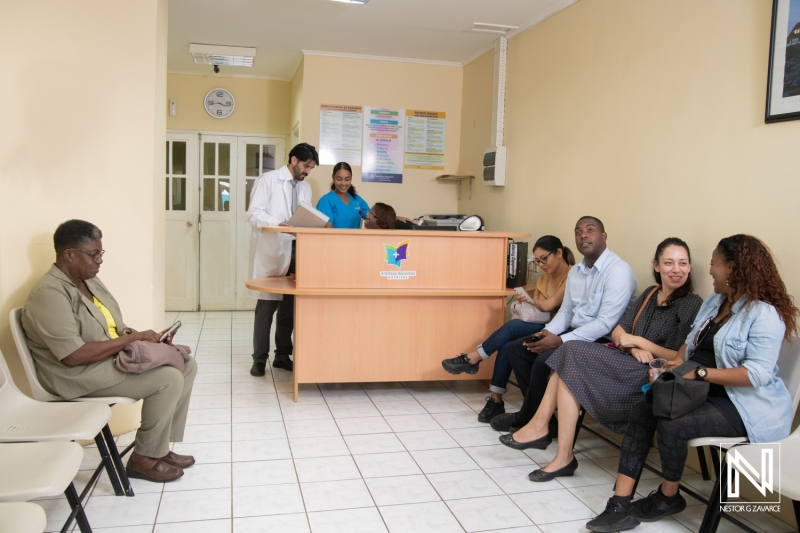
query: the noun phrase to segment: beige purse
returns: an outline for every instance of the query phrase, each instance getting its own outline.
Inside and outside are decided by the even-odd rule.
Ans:
[[[546,324],[551,319],[551,313],[542,311],[531,304],[527,302],[518,302],[514,301],[511,306],[511,313],[512,319],[517,319],[529,323]]]

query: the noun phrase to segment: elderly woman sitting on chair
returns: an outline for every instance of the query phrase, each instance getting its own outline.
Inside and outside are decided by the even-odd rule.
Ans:
[[[182,441],[192,388],[197,369],[195,359],[186,360],[183,373],[170,366],[161,366],[142,373],[126,373],[117,369],[114,356],[133,341],[158,343],[161,335],[151,330],[138,332],[124,325],[118,303],[97,276],[103,261],[102,236],[100,229],[88,222],[72,219],[60,225],[54,235],[56,262],[32,289],[22,311],[22,323],[41,384],[48,391],[68,400],[78,397],[99,397],[122,396],[143,400],[141,423],[127,467],[128,476],[156,482],[171,481],[183,476],[183,469],[194,464],[194,457],[175,454],[169,448],[169,441]]]

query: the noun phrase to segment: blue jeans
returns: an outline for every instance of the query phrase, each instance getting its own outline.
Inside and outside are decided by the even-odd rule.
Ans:
[[[514,319],[506,323],[492,334],[487,340],[477,347],[477,351],[482,359],[486,359],[496,352],[498,353],[495,363],[490,387],[490,391],[501,395],[507,392],[506,386],[513,370],[507,356],[506,347],[509,342],[535,334],[544,328],[544,324],[529,323]]]

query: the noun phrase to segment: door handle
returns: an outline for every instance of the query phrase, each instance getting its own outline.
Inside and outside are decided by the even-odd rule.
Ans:
[[[188,221],[187,220],[186,225],[187,227],[191,227],[193,226],[192,222]]]

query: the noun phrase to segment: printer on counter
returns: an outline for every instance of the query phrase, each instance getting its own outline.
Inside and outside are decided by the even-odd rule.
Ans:
[[[416,230],[438,230],[457,231],[459,226],[467,217],[467,215],[459,214],[432,214],[428,215],[424,215],[418,219]]]

